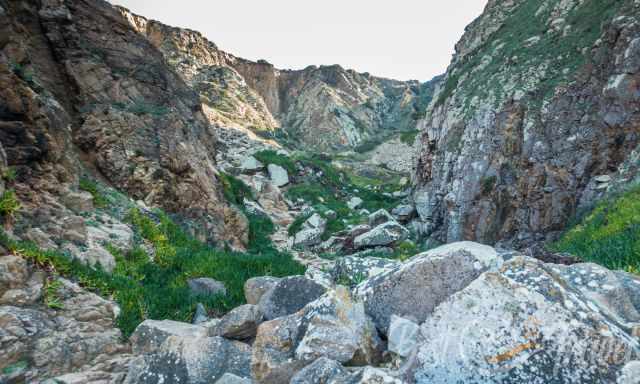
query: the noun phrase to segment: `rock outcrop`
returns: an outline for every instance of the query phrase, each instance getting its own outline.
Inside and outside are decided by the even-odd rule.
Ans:
[[[580,202],[602,183],[591,182],[598,176],[614,174],[639,142],[640,110],[640,40],[639,5],[637,1],[517,0],[513,1],[489,1],[484,13],[467,28],[441,86],[421,123],[420,151],[417,164],[415,201],[424,233],[445,242],[467,239],[490,243],[506,240],[517,246],[554,238],[574,215]]]

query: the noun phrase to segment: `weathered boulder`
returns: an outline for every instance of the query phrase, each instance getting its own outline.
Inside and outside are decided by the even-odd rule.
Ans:
[[[85,212],[91,212],[94,208],[93,201],[93,197],[91,193],[84,191],[70,191],[62,196],[61,200],[64,205],[68,208],[74,212],[78,214]]]
[[[257,305],[246,304],[235,308],[222,317],[213,327],[209,328],[209,336],[220,336],[228,339],[245,340],[255,336],[259,325],[262,321],[264,316]]]
[[[330,291],[317,300],[307,305],[303,310],[301,339],[295,351],[296,359],[304,361],[312,361],[320,357],[324,357],[351,365],[368,365],[378,363],[381,359],[383,347],[374,325],[370,318],[366,315],[363,304],[354,302],[348,289],[339,285],[335,290]]]
[[[197,278],[189,279],[187,283],[192,294],[198,296],[205,295],[209,296],[220,295],[226,295],[226,289],[223,283],[211,278],[202,277],[204,278]]]
[[[338,362],[325,357],[321,357],[301,370],[291,379],[290,384],[348,384],[350,377],[350,373]]]
[[[133,352],[137,354],[153,353],[158,350],[165,340],[171,336],[183,337],[202,338],[207,336],[207,329],[201,326],[169,320],[144,320],[136,329],[130,338]]]
[[[394,217],[389,214],[389,212],[384,209],[380,209],[370,214],[368,218],[368,225],[372,227],[375,227],[381,224],[391,221],[395,221]]]
[[[289,184],[289,177],[287,171],[282,167],[278,165],[274,164],[269,164],[267,168],[272,183],[279,187],[285,186],[285,185]]]
[[[421,326],[421,333],[425,341],[419,346],[412,376],[415,382],[457,383],[462,382],[507,383],[575,383],[616,382],[617,377],[624,376],[627,363],[640,355],[640,345],[637,339],[638,322],[619,322],[632,307],[613,308],[607,304],[603,305],[598,293],[616,289],[623,302],[633,303],[637,289],[627,290],[624,282],[608,280],[612,275],[602,274],[588,266],[566,267],[543,263],[535,259],[519,256],[506,262],[498,272],[486,272],[467,287],[443,302]],[[640,279],[628,276],[636,285],[640,284]]]
[[[388,350],[402,357],[407,357],[414,351],[417,344],[421,341],[420,330],[420,326],[413,321],[393,315],[391,319],[388,337]]]
[[[416,208],[412,205],[399,205],[392,210],[392,215],[399,221],[405,223],[409,221],[416,216]]]
[[[247,173],[248,172],[256,172],[264,168],[264,165],[254,157],[252,156],[247,156],[242,160],[240,164],[240,168],[243,172]]]
[[[269,276],[259,277],[251,278],[246,281],[244,285],[244,292],[245,298],[248,304],[258,304],[262,296],[268,291],[277,285],[277,283],[282,279],[278,278]]]
[[[308,363],[295,359],[295,350],[300,334],[300,327],[302,316],[299,312],[298,313],[262,323],[258,328],[257,334],[253,346],[253,351],[251,361],[251,368],[252,376],[258,383],[265,384],[277,384],[288,383],[292,377]]]
[[[360,198],[356,196],[357,197],[353,197],[347,202],[347,206],[351,209],[354,210],[358,208],[362,205],[364,201]]]
[[[125,383],[130,384],[155,384],[170,383],[203,384],[214,383],[226,373],[230,373],[243,378],[250,377],[251,347],[246,344],[217,337],[191,337],[171,336],[166,339],[158,350],[153,353],[141,356],[131,363]]]
[[[258,304],[265,318],[269,320],[292,314],[300,310],[307,304],[317,299],[324,294],[326,289],[321,285],[303,276],[290,276],[282,279],[272,288],[263,295]]]
[[[29,276],[29,272],[27,268],[27,263],[23,258],[11,255],[8,255],[0,257],[0,297],[7,290],[20,287],[25,283]]]
[[[195,312],[192,320],[192,324],[196,324],[195,325],[204,323],[208,321],[209,319],[207,312],[203,304],[201,303],[197,303]]]
[[[336,283],[348,286],[354,286],[369,278],[390,270],[396,267],[400,262],[388,259],[369,257],[362,257],[348,256],[337,259],[331,273],[331,277]]]
[[[402,317],[410,317],[421,323],[429,316],[438,305],[454,293],[463,289],[485,271],[500,264],[501,258],[493,248],[472,242],[462,242],[447,245],[415,256],[408,261],[395,267],[391,270],[377,275],[359,284],[354,291],[357,297],[364,301],[367,314],[371,316],[379,329],[386,334],[393,314]]]
[[[250,378],[239,377],[239,376],[229,373],[225,373],[222,377],[215,382],[215,384],[252,384],[252,382]]]
[[[315,213],[308,218],[304,223],[301,230],[294,236],[294,246],[301,247],[305,247],[317,245],[322,242],[322,234],[325,232],[327,220],[317,213]]]
[[[353,243],[355,248],[359,249],[367,247],[384,246],[396,243],[406,239],[409,235],[409,231],[404,227],[395,221],[391,221],[379,225],[370,231],[360,235],[355,238]]]
[[[404,384],[404,381],[392,374],[392,372],[384,369],[372,367],[365,367],[365,368],[355,373],[349,384]]]

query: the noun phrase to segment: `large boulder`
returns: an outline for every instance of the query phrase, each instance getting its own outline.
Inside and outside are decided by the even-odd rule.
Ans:
[[[379,225],[370,231],[355,237],[353,245],[356,249],[360,249],[368,247],[383,246],[397,243],[404,240],[409,236],[409,232],[405,227],[394,221],[390,221]]]
[[[291,379],[290,384],[347,384],[350,380],[350,373],[338,362],[325,357],[321,357],[300,371]]]
[[[269,164],[267,168],[270,178],[272,183],[278,187],[281,187],[289,184],[289,177],[286,169],[278,165],[274,164]]]
[[[262,296],[271,289],[276,286],[281,279],[276,277],[266,276],[258,277],[251,278],[246,281],[244,285],[244,292],[245,298],[248,304],[258,304]]]
[[[226,295],[226,289],[223,283],[211,278],[201,277],[203,278],[194,278],[187,281],[191,294],[198,296],[205,296]]]
[[[331,272],[331,277],[336,283],[348,286],[354,286],[372,277],[387,271],[391,270],[399,265],[398,261],[388,259],[369,257],[361,257],[347,256],[337,260]]]
[[[241,161],[240,168],[243,172],[248,173],[256,172],[264,168],[264,165],[254,157],[252,156],[247,156]]]
[[[321,357],[326,357],[333,360],[350,365],[370,365],[380,362],[383,349],[382,342],[379,337],[372,321],[366,314],[362,303],[354,302],[348,289],[339,285],[335,290],[327,292],[323,297],[307,305],[303,311],[301,339],[295,351],[295,355],[298,360],[311,361]]]
[[[141,356],[131,363],[125,384],[159,384],[166,383],[203,384],[214,383],[226,373],[246,378],[250,376],[251,347],[243,343],[229,340],[219,337],[191,337],[169,336],[156,352]]]
[[[368,225],[372,227],[375,227],[381,224],[391,221],[395,221],[394,217],[389,214],[389,212],[384,209],[380,209],[370,214],[368,218]]]
[[[300,310],[307,304],[317,299],[325,293],[326,289],[321,285],[303,276],[290,276],[282,279],[271,289],[262,296],[258,305],[267,320],[269,320],[292,314]]]
[[[411,380],[415,382],[464,383],[614,383],[618,377],[624,377],[629,362],[640,357],[640,346],[638,341],[637,292],[640,279],[627,275],[620,278],[599,267],[586,266],[566,267],[549,264],[523,256],[518,256],[506,262],[498,272],[487,272],[464,289],[443,302],[421,326],[421,334],[425,341],[418,348]],[[614,305],[600,294],[615,291],[621,305]],[[629,287],[627,280],[633,282]]]
[[[201,326],[169,320],[164,320],[160,321],[154,320],[144,320],[136,329],[130,338],[133,352],[139,354],[151,353],[157,351],[167,338],[171,336],[201,338],[207,336],[207,329]]]
[[[416,216],[416,208],[412,205],[400,205],[392,210],[391,214],[399,221],[405,223],[409,221]]]
[[[327,220],[318,214],[316,213],[308,218],[303,224],[302,229],[294,236],[294,246],[299,247],[307,247],[317,245],[322,242],[322,236],[325,231],[327,223]]]
[[[500,264],[501,258],[493,248],[472,242],[461,242],[447,245],[418,255],[388,271],[377,275],[359,284],[355,289],[356,296],[364,301],[366,310],[380,330],[386,334],[392,315],[403,317],[422,323],[433,311],[437,306],[453,294],[463,289],[485,271]]]
[[[74,212],[78,214],[85,212],[89,212],[94,209],[93,198],[92,194],[88,192],[84,191],[67,191],[61,198],[62,203],[68,208]]]
[[[360,198],[356,196],[357,197],[352,197],[347,203],[348,207],[353,210],[357,209],[358,208],[362,205],[364,201]]]
[[[228,339],[246,340],[255,337],[258,325],[262,322],[264,316],[258,306],[249,304],[238,307],[232,310],[215,323],[215,325],[209,329],[209,335],[214,336],[221,336]]]

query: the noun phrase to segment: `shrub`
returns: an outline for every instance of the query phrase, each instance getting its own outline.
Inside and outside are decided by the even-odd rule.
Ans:
[[[640,270],[640,185],[615,198],[610,198],[602,201],[588,214],[582,218],[563,235],[560,240],[551,245],[551,249],[558,252],[566,252],[574,255],[585,261],[598,263],[608,268],[625,270],[638,274]]]
[[[415,141],[416,137],[419,133],[419,131],[417,130],[412,130],[414,131],[405,132],[401,133],[400,138],[401,142],[402,142],[408,145],[413,145]]]
[[[224,173],[220,173],[219,178],[223,188],[223,193],[227,201],[242,207],[245,198],[249,199],[253,199],[253,194],[250,188],[245,183],[238,179],[228,174]]]
[[[482,193],[483,195],[487,195],[491,192],[492,192],[494,188],[497,181],[497,177],[495,176],[489,176],[487,177],[483,177],[481,180],[481,187]]]
[[[11,190],[6,190],[0,197],[0,215],[4,217],[11,217],[22,207],[15,193],[15,191]]]

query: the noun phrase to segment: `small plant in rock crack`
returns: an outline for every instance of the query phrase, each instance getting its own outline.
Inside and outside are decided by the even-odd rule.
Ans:
[[[51,309],[58,310],[65,309],[60,295],[60,290],[62,287],[61,281],[54,278],[46,282],[45,289],[45,304]]]
[[[15,168],[13,167],[8,167],[3,174],[2,177],[6,182],[10,183],[15,181],[17,177],[17,173]]]
[[[22,207],[16,196],[15,191],[11,190],[6,190],[0,197],[0,215],[6,218],[13,217],[17,211]]]

